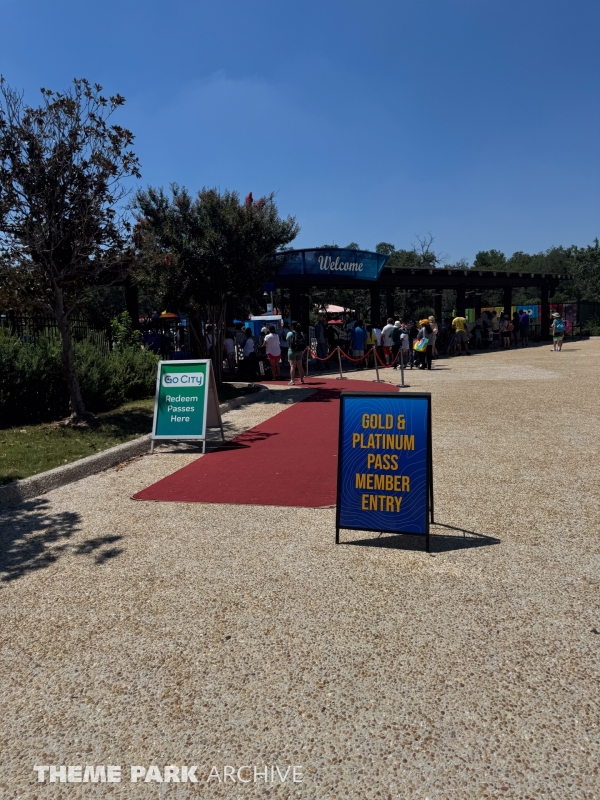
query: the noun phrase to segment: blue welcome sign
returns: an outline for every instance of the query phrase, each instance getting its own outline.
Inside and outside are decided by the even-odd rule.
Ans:
[[[283,266],[278,270],[278,275],[287,275],[326,276],[335,277],[337,281],[344,278],[368,281],[377,281],[389,256],[369,251],[341,249],[337,248],[310,249],[294,250],[285,253],[286,260]]]
[[[426,550],[429,551],[429,525],[433,518],[433,504],[431,426],[431,395],[427,393],[395,394],[363,392],[342,392],[341,397],[339,432],[336,543],[339,543],[340,528],[402,534],[421,535],[426,536]]]

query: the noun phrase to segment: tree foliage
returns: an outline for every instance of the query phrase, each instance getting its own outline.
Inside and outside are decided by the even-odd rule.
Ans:
[[[100,86],[83,79],[75,81],[65,94],[42,89],[42,104],[36,107],[25,105],[22,95],[9,87],[2,78],[0,82],[0,263],[6,285],[19,297],[55,315],[62,339],[62,363],[69,390],[70,406],[76,420],[84,418],[86,413],[74,365],[69,318],[93,287],[116,280],[122,267],[129,227],[119,204],[128,192],[121,180],[132,176],[139,177],[139,161],[131,150],[134,134],[118,125],[110,124],[111,115],[125,102],[122,96],[105,97]]]
[[[278,253],[297,236],[299,228],[294,217],[280,218],[273,194],[254,202],[250,194],[243,203],[236,191],[203,188],[194,198],[186,189],[173,185],[169,196],[163,189],[149,188],[136,194],[135,204],[138,214],[135,236],[137,253],[134,270],[135,279],[143,286],[151,287],[164,308],[179,309],[193,314],[202,308],[205,320],[215,325],[219,354],[224,324],[225,302],[254,293],[278,268]],[[197,326],[192,326],[197,346],[202,353],[203,341]],[[215,358],[217,377],[220,373],[220,358]]]
[[[597,237],[593,244],[583,248],[573,247],[570,270],[574,280],[574,287],[577,295],[577,299],[600,300],[600,245]]]

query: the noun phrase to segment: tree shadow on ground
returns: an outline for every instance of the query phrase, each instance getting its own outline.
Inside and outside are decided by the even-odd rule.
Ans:
[[[499,544],[502,540],[466,529],[437,522],[431,525],[430,536],[430,554],[448,552],[456,550],[476,548]],[[376,537],[343,542],[343,544],[370,547],[376,547],[396,550],[425,551],[425,537],[421,535],[395,534],[387,534],[383,533]],[[435,528],[443,528],[450,531],[450,533],[436,533]]]
[[[4,475],[0,475],[0,486],[11,483],[20,479],[23,478],[23,474],[12,473]]]
[[[109,535],[92,538],[75,544],[69,540],[80,530],[81,516],[76,512],[52,512],[50,501],[44,498],[35,498],[21,503],[16,507],[0,512],[0,584],[17,580],[30,572],[46,568],[54,563],[63,555],[70,552],[79,555],[93,556],[96,564],[100,565],[122,553],[124,548],[106,546],[113,545],[123,537],[116,535]]]
[[[118,410],[114,412],[103,413],[99,419],[100,427],[107,432],[113,433],[118,436],[126,436],[138,434],[146,434],[151,432],[153,413],[152,409],[145,409],[136,408],[127,410]]]

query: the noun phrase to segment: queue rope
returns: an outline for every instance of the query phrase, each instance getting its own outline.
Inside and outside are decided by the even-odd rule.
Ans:
[[[375,350],[375,354],[380,364],[383,368],[393,368],[394,365],[399,358],[400,354],[403,351],[400,349],[397,353],[395,358],[394,359],[391,364],[387,365],[382,361],[377,350]]]
[[[311,348],[306,348],[304,352],[308,351],[312,356],[315,359],[319,361],[326,361],[333,357],[336,353],[339,348],[336,347],[327,357],[323,358],[317,356]]]

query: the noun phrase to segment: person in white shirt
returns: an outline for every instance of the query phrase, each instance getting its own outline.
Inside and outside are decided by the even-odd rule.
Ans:
[[[284,366],[288,363],[287,356],[287,351],[288,347],[287,342],[287,336],[290,332],[290,328],[288,324],[284,322],[279,334],[280,339],[281,353],[281,362]]]
[[[274,325],[269,325],[269,331],[264,339],[264,344],[266,349],[266,353],[271,367],[273,380],[281,380],[280,367],[280,363],[281,349],[279,336],[275,332],[276,330]]]
[[[255,344],[252,332],[248,327],[245,333],[246,337],[243,349],[243,366],[246,377],[248,380],[252,380],[256,379],[258,372],[258,362],[255,350]]]
[[[401,324],[401,335],[400,337],[401,343],[403,364],[407,365],[409,360],[410,346],[410,340],[408,331],[406,323]]]
[[[390,361],[390,356],[393,342],[392,339],[392,334],[394,330],[394,321],[392,318],[388,318],[387,323],[384,327],[381,333],[381,338],[384,356],[386,365],[389,365]]]

